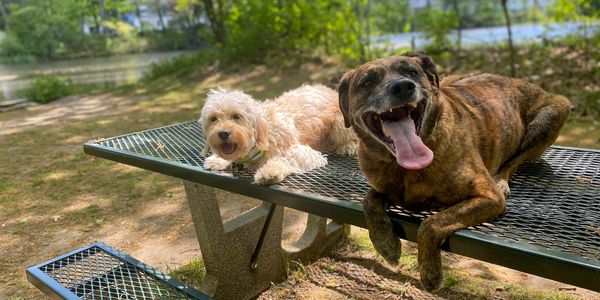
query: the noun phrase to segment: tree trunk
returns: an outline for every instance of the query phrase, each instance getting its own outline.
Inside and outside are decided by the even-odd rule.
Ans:
[[[462,17],[460,11],[459,5],[458,4],[458,0],[453,0],[452,5],[453,3],[453,9],[458,19],[457,38],[457,51],[461,51],[462,35]]]
[[[141,16],[140,6],[139,4],[139,0],[135,0],[134,5],[135,3],[135,9],[136,15],[140,23],[140,35],[143,36],[144,36],[144,28]]]
[[[95,28],[95,34],[100,34],[100,25],[98,20],[98,16],[99,15],[95,14],[93,16]]]
[[[4,31],[8,32],[10,29],[9,30],[8,16],[5,7],[4,0],[0,0],[0,14],[1,14],[3,19]]]
[[[161,31],[165,29],[166,27],[163,16],[161,7],[161,3],[160,0],[156,0],[155,3],[157,12],[159,19],[159,20],[161,27]]]
[[[366,30],[365,35],[366,35],[365,40],[366,55],[366,59],[369,60],[371,59],[371,45],[370,40],[371,36],[370,17],[371,0],[367,0],[366,8],[365,10],[364,19],[366,22],[366,27],[365,25]]]
[[[211,29],[213,33],[216,42],[220,45],[224,47],[226,42],[225,30],[224,26],[223,9],[222,3],[223,2],[219,1],[219,6],[217,11],[212,0],[203,0],[204,8],[210,23]]]
[[[510,66],[511,76],[514,77],[516,73],[515,68],[515,51],[513,45],[512,34],[510,17],[508,12],[507,5],[507,1],[509,0],[501,0],[502,5],[505,18],[506,22],[506,25],[508,33],[508,40],[510,55]]]
[[[99,14],[102,21],[106,21],[107,19],[104,0],[98,0],[99,10]],[[104,34],[104,28],[101,24],[99,27],[98,25],[98,31],[100,34]]]

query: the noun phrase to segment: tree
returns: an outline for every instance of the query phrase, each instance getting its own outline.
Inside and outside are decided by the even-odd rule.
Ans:
[[[139,0],[135,0],[134,5],[135,3],[135,10],[136,16],[138,19],[140,23],[140,35],[143,36],[144,34],[144,24],[143,24],[141,15],[140,6]]]
[[[430,40],[430,44],[428,46],[428,51],[433,52],[441,52],[450,50],[452,48],[448,36],[452,29],[457,27],[458,21],[457,17],[452,11],[444,10],[434,7],[429,8],[425,8],[416,13],[417,30],[423,32],[426,38]]]
[[[509,14],[507,7],[507,1],[509,0],[501,0],[504,16],[505,16],[506,26],[508,33],[508,43],[510,55],[510,73],[513,78],[516,74],[515,67],[515,50],[513,46],[512,34],[510,17]]]
[[[224,47],[226,44],[225,19],[226,14],[224,5],[222,0],[216,0],[216,4],[214,0],[201,0],[204,6],[204,10],[209,20],[215,41],[221,46]]]
[[[4,0],[0,0],[0,13],[2,17],[3,22],[3,26],[5,31],[9,31],[10,30],[8,22],[8,17],[4,2]]]
[[[457,19],[457,50],[459,51],[461,50],[462,30],[462,15],[460,11],[458,0],[452,0],[452,5],[454,13]]]

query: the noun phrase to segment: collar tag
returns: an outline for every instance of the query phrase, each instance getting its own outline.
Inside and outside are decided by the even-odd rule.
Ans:
[[[265,153],[265,151],[255,146],[247,155],[235,161],[236,164],[240,164],[245,165],[243,166],[250,165],[256,163],[262,159]]]

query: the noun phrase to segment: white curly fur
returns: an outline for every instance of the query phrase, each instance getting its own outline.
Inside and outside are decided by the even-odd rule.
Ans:
[[[326,165],[328,159],[319,151],[334,151],[340,154],[355,155],[357,147],[357,138],[351,130],[344,127],[343,117],[339,109],[337,92],[322,85],[304,85],[296,89],[287,92],[276,99],[258,102],[249,95],[239,91],[220,88],[210,90],[199,120],[203,127],[203,132],[207,142],[206,155],[209,150],[213,154],[206,158],[204,168],[211,170],[224,170],[230,167],[232,162],[244,157],[257,147],[265,151],[263,158],[248,166],[255,174],[254,178],[257,183],[264,184],[279,182],[292,173],[306,172]],[[235,152],[226,154],[222,149],[223,143],[235,143]],[[219,136],[219,132],[228,131],[229,136],[224,142]]]

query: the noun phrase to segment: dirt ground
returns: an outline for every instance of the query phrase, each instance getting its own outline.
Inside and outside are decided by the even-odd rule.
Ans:
[[[313,76],[314,70],[309,67],[290,77],[258,68],[233,77],[211,72],[189,88],[174,87],[157,94],[150,94],[146,91],[134,92],[126,96],[104,95],[71,97],[47,105],[30,107],[24,110],[0,114],[0,243],[0,299],[44,299],[44,295],[27,282],[24,270],[28,267],[95,241],[105,242],[163,271],[171,271],[201,255],[182,185],[178,180],[84,155],[81,146],[85,141],[197,118],[206,89],[216,85],[233,86],[247,90],[260,97],[269,97],[307,81],[319,81],[332,75]],[[258,299],[470,299],[475,298],[498,299],[536,299],[551,298],[600,299],[600,294],[452,254],[444,254],[447,277],[444,288],[433,295],[421,290],[416,269],[414,244],[406,243],[403,262],[399,268],[389,267],[374,253],[364,230],[353,228],[351,237],[333,254],[307,266],[303,266],[291,272],[288,281],[275,285]],[[600,143],[589,136],[600,127],[597,123],[571,122],[559,140],[563,144],[592,147]],[[255,200],[225,199],[221,204],[222,217],[228,218],[256,205]],[[292,238],[302,232],[304,214],[289,212],[286,218],[285,237]],[[267,84],[275,85],[277,89],[267,89]]]

